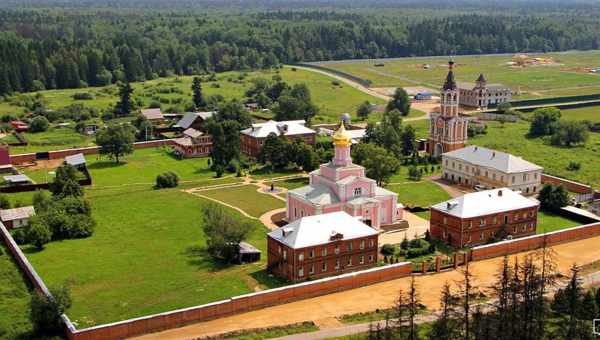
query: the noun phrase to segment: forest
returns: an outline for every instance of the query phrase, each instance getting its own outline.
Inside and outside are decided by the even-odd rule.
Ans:
[[[122,81],[141,81],[164,76],[269,68],[285,63],[314,61],[412,56],[561,51],[598,49],[600,45],[600,22],[597,15],[600,11],[597,4],[586,7],[579,1],[568,5],[550,1],[551,5],[534,1],[481,4],[477,5],[470,1],[458,1],[455,6],[464,3],[468,11],[450,7],[450,3],[400,1],[394,4],[383,1],[373,1],[373,8],[350,8],[350,1],[308,1],[302,9],[300,1],[293,1],[284,9],[281,1],[246,1],[253,10],[234,9],[245,1],[231,2],[222,9],[215,1],[173,1],[170,10],[160,6],[139,9],[140,3],[134,0],[96,1],[92,7],[76,7],[67,1],[28,0],[18,8],[11,6],[10,1],[0,7],[0,96],[18,92],[106,85]],[[519,15],[524,6],[529,9],[529,15]],[[496,6],[509,6],[504,10],[495,12]]]

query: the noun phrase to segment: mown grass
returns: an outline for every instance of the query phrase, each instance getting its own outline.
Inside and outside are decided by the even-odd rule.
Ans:
[[[257,192],[258,187],[254,185],[245,185],[240,187],[225,188],[200,192],[200,194],[226,203],[232,205],[241,209],[250,215],[257,218],[268,211],[284,207],[286,203],[269,195]]]
[[[0,242],[0,338],[7,339],[27,338],[32,330],[32,325],[29,319],[30,290],[25,278],[14,261],[3,242]]]
[[[540,210],[538,213],[538,221],[536,231],[536,233],[541,234],[545,232],[548,232],[560,230],[577,226],[584,224],[574,219],[556,214],[548,211]]]
[[[24,133],[22,134],[27,140],[29,144],[25,146],[10,146],[10,153],[13,154],[39,152],[64,149],[69,148],[90,146],[94,145],[94,141],[92,137],[86,136],[76,132],[71,128],[68,127],[64,128],[50,128],[48,131],[35,133]],[[0,140],[0,142],[10,142],[14,137],[10,135]]]
[[[249,330],[241,331],[223,335],[223,339],[238,340],[253,340],[277,338],[289,335],[312,332],[319,330],[319,328],[312,322],[305,322],[301,323],[264,329]]]
[[[574,109],[565,109],[561,110],[561,118],[565,120],[574,120],[578,121],[587,120],[593,122],[600,122],[600,106],[594,106],[592,107],[586,107]]]
[[[480,73],[484,73],[489,83],[502,83],[509,86],[515,91],[521,91],[519,98],[538,98],[581,94],[600,93],[600,75],[576,71],[580,67],[598,67],[600,58],[600,51],[586,51],[569,53],[549,53],[542,57],[551,57],[560,65],[550,66],[533,66],[522,68],[511,67],[506,64],[512,60],[511,55],[481,56],[460,56],[455,58],[456,68],[455,75],[458,81],[474,82]],[[441,57],[427,58],[418,57],[393,60],[385,60],[385,67],[375,67],[372,61],[366,60],[350,62],[325,63],[324,66],[343,71],[359,77],[371,80],[373,87],[418,86],[428,86],[437,90],[441,85],[447,72],[447,57]],[[430,69],[424,69],[423,64],[430,64]]]

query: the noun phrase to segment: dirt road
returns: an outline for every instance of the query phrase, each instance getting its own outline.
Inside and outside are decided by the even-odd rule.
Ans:
[[[289,303],[209,321],[202,322],[179,328],[142,336],[137,339],[187,339],[210,335],[216,335],[238,330],[288,325],[309,320],[317,321],[343,315],[372,311],[378,308],[384,308],[392,306],[400,288],[406,291],[410,278],[403,278],[342,292]],[[600,251],[597,246],[600,241],[600,237],[597,237],[554,246],[560,271],[567,274],[570,266],[575,262],[580,265],[600,260]],[[460,271],[452,271],[416,277],[417,288],[422,302],[429,308],[433,310],[438,308],[440,291],[445,281],[453,284],[461,279]],[[486,291],[493,283],[495,279],[495,274],[501,263],[502,258],[496,258],[472,263],[471,268],[474,275],[475,286]],[[524,252],[511,257],[522,257]]]

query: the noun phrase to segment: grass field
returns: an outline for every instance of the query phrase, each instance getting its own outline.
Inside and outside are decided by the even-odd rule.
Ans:
[[[205,191],[200,192],[200,194],[226,203],[238,207],[250,215],[257,218],[268,211],[284,207],[286,203],[269,195],[257,192],[258,187],[254,185],[245,185],[243,186]]]
[[[382,100],[363,93],[349,86],[332,84],[333,79],[321,74],[303,70],[293,70],[288,66],[277,72],[273,71],[258,71],[245,74],[244,79],[239,79],[241,72],[229,72],[218,74],[216,81],[203,83],[203,91],[206,96],[218,94],[228,99],[236,98],[243,99],[245,91],[252,86],[251,80],[260,77],[268,79],[278,73],[289,84],[304,83],[310,88],[313,101],[320,111],[314,122],[324,122],[337,121],[343,112],[354,114],[359,104],[367,100],[373,103],[381,104]],[[134,97],[141,102],[143,107],[147,107],[152,101],[159,101],[163,110],[174,108],[183,111],[187,103],[191,103],[191,89],[192,76],[163,78],[132,84],[134,91]],[[59,90],[48,90],[39,92],[47,102],[47,108],[57,110],[69,105],[76,103],[102,110],[109,108],[117,102],[117,90],[115,84],[107,87]],[[25,107],[17,106],[21,103],[16,96],[0,103],[0,115],[11,113],[21,114],[27,111]],[[73,100],[73,94],[87,92],[93,95],[95,99],[87,100]],[[170,89],[169,93],[161,93],[161,89]]]
[[[93,205],[93,215],[98,224],[93,236],[86,239],[51,242],[41,253],[25,246],[28,257],[47,284],[53,285],[67,282],[72,286],[73,306],[67,313],[80,327],[120,320],[209,302],[261,289],[278,286],[283,283],[269,277],[264,270],[266,258],[257,263],[239,266],[224,266],[212,260],[205,251],[205,238],[202,231],[201,207],[209,201],[181,191],[181,187],[219,184],[240,181],[236,178],[212,179],[213,173],[206,170],[206,159],[176,160],[160,148],[139,150],[124,159],[124,163],[119,165],[92,157],[87,158],[94,183],[93,187],[86,189],[86,195]],[[180,189],[153,190],[154,179],[157,174],[168,169],[178,173],[181,179]],[[258,221],[248,220],[256,226],[248,241],[266,253],[265,228]],[[32,193],[7,196],[13,201],[31,202]],[[245,218],[232,210],[237,219]]]
[[[23,133],[29,144],[26,146],[10,146],[10,154],[15,154],[65,149],[75,147],[82,147],[94,145],[94,141],[92,137],[86,136],[76,132],[71,128],[52,128],[47,131],[36,133]],[[9,134],[8,136],[0,140],[0,142],[9,142],[15,137]]]
[[[600,122],[600,106],[596,106],[594,107],[586,107],[574,109],[565,109],[561,110],[561,118],[565,120],[575,120],[579,121],[586,120],[593,122]]]
[[[32,325],[29,319],[29,312],[30,292],[25,279],[6,248],[3,242],[0,245],[0,339],[15,339],[19,338],[26,339],[28,333],[32,331]]]
[[[538,213],[538,222],[536,230],[538,234],[569,228],[577,226],[582,225],[582,223],[576,220],[570,219],[570,218],[558,215],[551,212],[540,210]]]
[[[576,68],[600,66],[600,51],[587,51],[585,52],[553,53],[542,56],[553,58],[555,64],[551,66],[532,66],[521,68],[511,67],[506,64],[512,60],[512,55],[470,56],[459,56],[455,57],[456,67],[455,75],[458,81],[469,82],[474,82],[480,73],[484,73],[489,83],[502,83],[522,93],[514,98],[535,98],[600,93],[600,75],[582,72]],[[441,85],[447,72],[447,57],[433,57],[427,58],[418,57],[384,60],[385,66],[375,68],[373,60],[363,60],[336,62],[326,62],[321,65],[338,70],[372,81],[372,87],[421,86],[427,86],[437,90]],[[424,64],[430,65],[430,69],[423,69]]]

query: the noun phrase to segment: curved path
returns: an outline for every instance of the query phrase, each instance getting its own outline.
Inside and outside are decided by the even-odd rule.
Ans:
[[[400,288],[406,291],[411,279],[407,277],[379,283],[346,291],[293,302],[190,325],[157,333],[140,336],[139,339],[186,339],[217,335],[238,330],[283,326],[311,320],[319,324],[319,321],[348,314],[374,311],[375,309],[393,306]],[[600,241],[600,236],[554,246],[559,271],[568,275],[570,266],[575,262],[579,265],[600,261],[600,253],[597,246]],[[454,283],[463,279],[460,270],[452,270],[436,274],[415,276],[418,292],[423,304],[432,310],[439,308],[440,291],[445,282]],[[503,258],[499,257],[470,263],[470,267],[474,276],[474,285],[483,291],[488,290],[494,283],[496,279],[496,273],[502,262]],[[521,258],[527,253],[521,253],[511,256],[511,260],[517,257]]]

